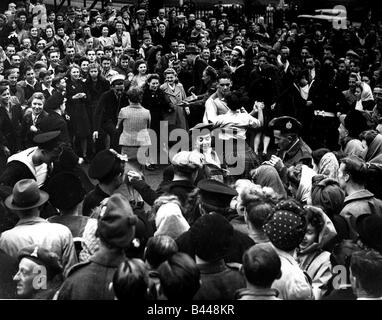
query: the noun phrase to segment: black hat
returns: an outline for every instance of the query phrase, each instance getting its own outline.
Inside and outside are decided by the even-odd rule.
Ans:
[[[32,245],[27,247],[22,248],[18,253],[18,259],[20,262],[22,258],[27,258],[40,265],[44,266],[46,269],[46,275],[48,280],[51,280],[55,276],[60,274],[63,272],[63,268],[60,262],[58,255],[55,253],[37,245]]]
[[[284,116],[280,117],[274,118],[269,122],[268,126],[273,130],[280,130],[282,134],[286,134],[290,133],[294,134],[298,134],[302,128],[302,124],[296,119],[292,117],[288,116]]]
[[[201,199],[202,203],[218,207],[223,208],[229,207],[231,201],[234,196],[238,196],[236,190],[221,182],[216,180],[210,179],[203,179],[196,185],[200,190]]]
[[[74,207],[82,201],[85,195],[85,191],[79,178],[73,174],[68,172],[60,172],[49,179],[49,181],[46,190],[50,197],[50,202],[55,208],[63,210],[70,209]]]
[[[190,229],[190,239],[196,255],[202,259],[209,262],[216,261],[223,258],[227,255],[229,247],[232,241],[233,233],[233,228],[229,221],[221,215],[216,213],[212,213],[203,215],[196,220]]]
[[[89,177],[93,179],[97,179],[99,180],[105,177],[109,174],[110,174],[116,162],[120,162],[121,161],[117,156],[116,154],[109,150],[103,150],[98,153],[95,156],[91,162],[88,173]]]
[[[380,234],[382,227],[382,216],[376,212],[371,214],[364,214],[358,217],[356,221],[356,230],[362,242],[367,246],[378,251],[382,252],[382,238]]]
[[[47,112],[50,112],[54,110],[59,109],[64,100],[64,96],[60,93],[58,92],[56,92],[48,98],[45,103],[44,108]],[[43,131],[47,131],[49,130],[45,130],[41,129]]]
[[[33,138],[33,142],[42,149],[49,149],[47,150],[53,149],[57,146],[58,146],[60,142],[59,137],[61,133],[61,131],[56,130],[54,131],[49,131],[38,134]]]

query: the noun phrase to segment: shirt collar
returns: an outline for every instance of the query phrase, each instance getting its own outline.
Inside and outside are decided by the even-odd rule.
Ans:
[[[47,90],[50,94],[52,92],[54,88],[52,87],[49,88],[47,87],[42,83],[42,90]]]
[[[30,217],[26,218],[21,218],[16,225],[18,226],[23,225],[31,225],[39,223],[47,223],[49,222],[40,217]]]

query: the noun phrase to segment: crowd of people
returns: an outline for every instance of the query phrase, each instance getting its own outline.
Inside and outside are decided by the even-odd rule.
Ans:
[[[151,16],[146,7],[126,6],[117,11],[111,2],[102,11],[71,7],[62,12],[47,11],[42,0],[10,3],[0,22],[0,298],[78,300],[271,300],[382,299],[382,116],[382,23],[368,17],[357,27],[351,23],[340,29],[318,23],[271,19],[267,7],[267,17],[238,19],[219,5],[210,15],[199,18],[186,6],[179,10],[162,8]],[[148,171],[164,174],[157,189],[146,180]]]

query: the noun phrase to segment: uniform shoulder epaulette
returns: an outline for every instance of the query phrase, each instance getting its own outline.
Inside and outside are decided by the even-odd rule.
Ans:
[[[76,271],[87,265],[88,265],[92,262],[89,260],[88,261],[80,262],[74,265],[69,268],[66,275],[67,277],[72,274]]]
[[[229,262],[231,263],[226,263],[227,267],[234,270],[239,271],[241,270],[242,266],[242,264],[235,262]]]

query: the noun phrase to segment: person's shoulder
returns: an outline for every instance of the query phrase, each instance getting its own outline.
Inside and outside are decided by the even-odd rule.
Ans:
[[[72,279],[69,277],[73,277],[79,275],[81,272],[86,270],[85,268],[91,264],[93,262],[90,260],[87,261],[78,263],[69,268],[67,272],[67,280]]]
[[[49,224],[50,228],[54,227],[57,233],[57,235],[64,235],[64,236],[71,235],[71,233],[70,229],[66,226],[62,224],[53,222],[46,221],[50,223]]]

